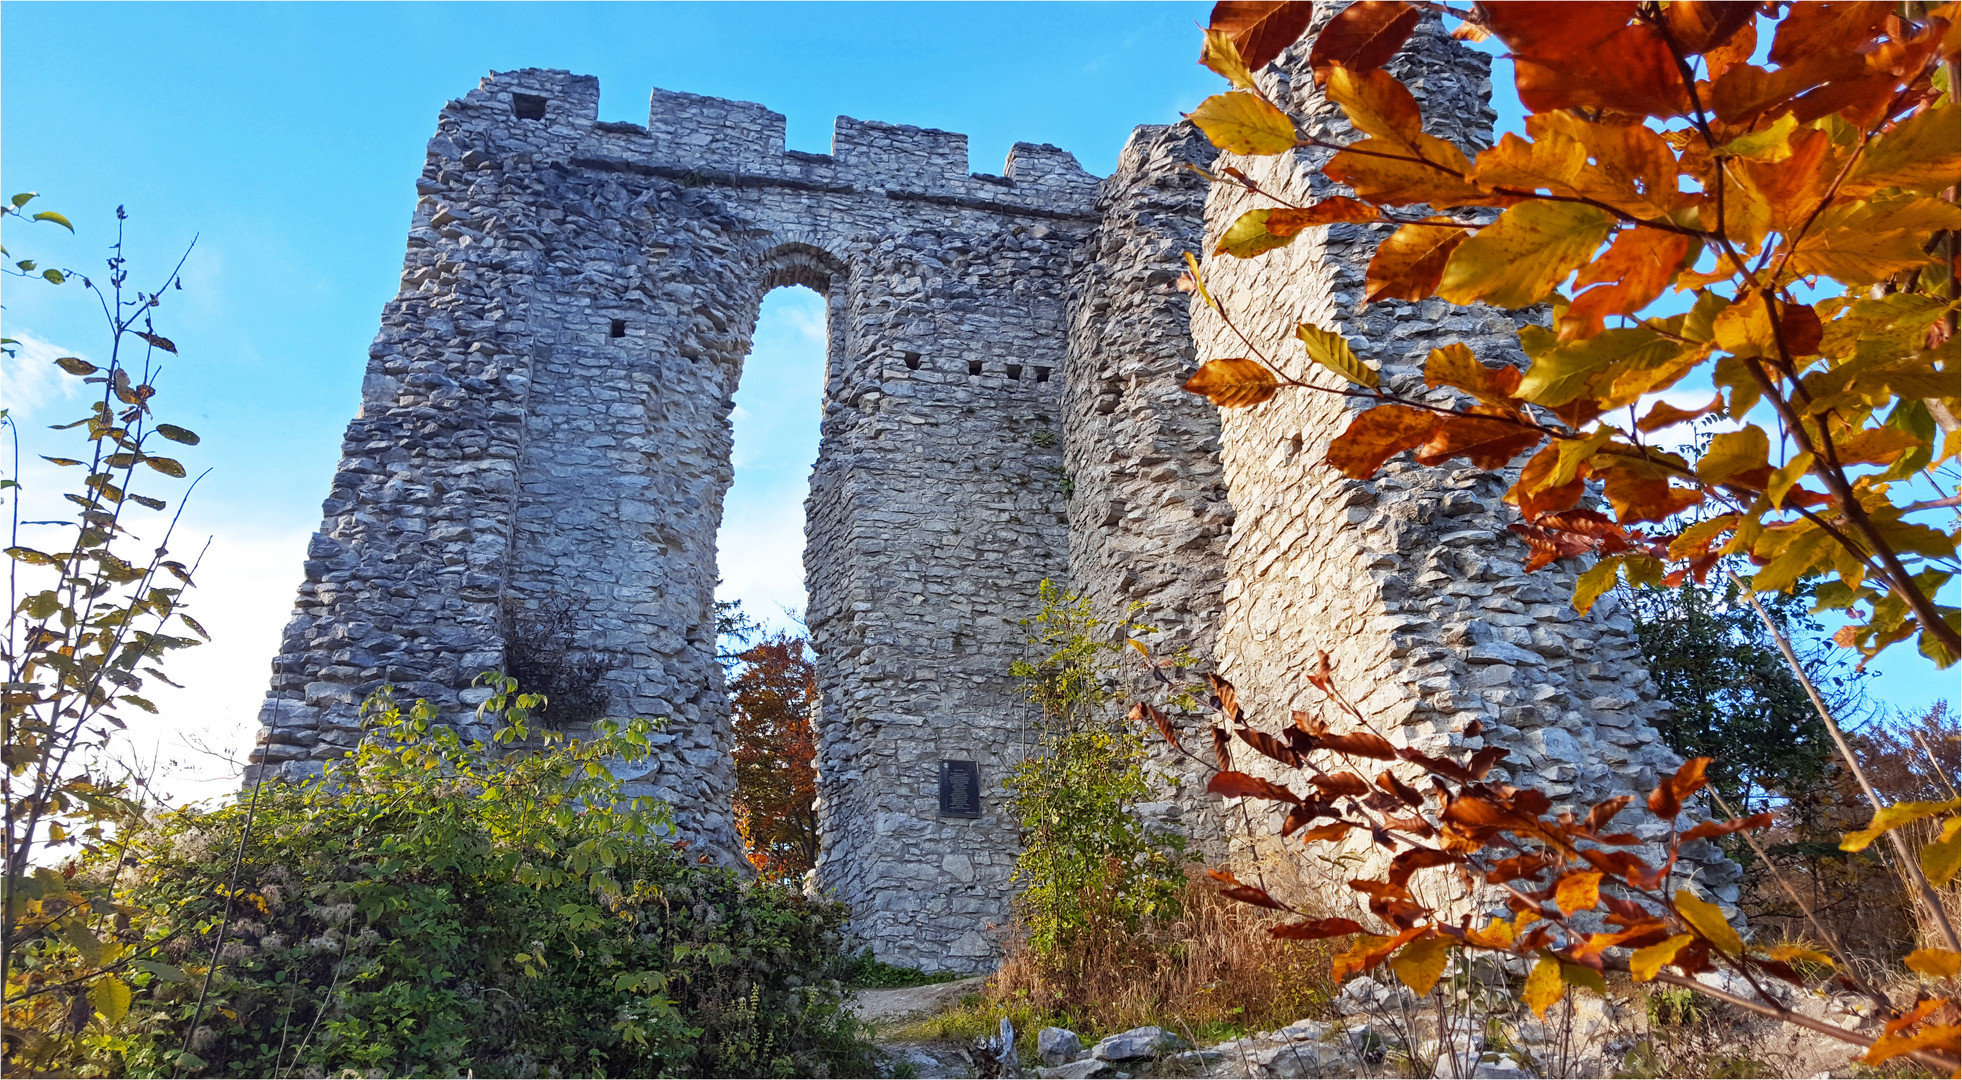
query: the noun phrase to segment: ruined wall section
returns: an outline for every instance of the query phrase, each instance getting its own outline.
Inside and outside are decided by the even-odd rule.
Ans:
[[[820,826],[825,842],[816,877],[854,908],[854,930],[890,962],[957,970],[987,970],[998,956],[998,929],[1006,927],[1017,830],[1000,783],[1028,749],[1032,713],[1006,671],[1023,653],[1022,619],[1033,613],[1039,582],[1067,576],[1067,521],[1061,489],[1062,282],[1068,252],[1087,231],[1039,224],[981,232],[925,230],[861,242],[852,249],[844,315],[848,367],[833,363],[823,426],[824,445],[807,504],[809,545],[831,557],[807,560],[810,630],[820,658]],[[938,762],[969,759],[979,764],[982,815],[975,819],[939,816]]]
[[[1483,744],[1460,733],[1467,721],[1481,720],[1487,741],[1512,751],[1500,778],[1541,787],[1559,803],[1581,807],[1614,794],[1645,791],[1679,761],[1652,727],[1664,707],[1642,664],[1629,619],[1606,599],[1586,617],[1572,611],[1573,565],[1523,572],[1525,548],[1503,528],[1517,516],[1500,501],[1508,479],[1464,467],[1426,468],[1398,459],[1369,482],[1348,481],[1323,463],[1328,445],[1353,417],[1352,405],[1332,394],[1287,389],[1260,407],[1223,411],[1224,461],[1236,514],[1218,656],[1258,726],[1271,731],[1286,723],[1291,708],[1319,709],[1306,677],[1327,649],[1340,685],[1393,741],[1428,751]],[[1362,304],[1364,272],[1376,245],[1394,226],[1337,225],[1304,233],[1291,246],[1248,261],[1223,256],[1207,260],[1208,284],[1250,340],[1287,370],[1335,390],[1342,381],[1309,363],[1293,333],[1298,322],[1311,322],[1343,332],[1397,391],[1423,394],[1422,364],[1431,348],[1462,340],[1480,357],[1525,364],[1515,339],[1517,321],[1539,316],[1438,302]],[[1489,59],[1451,40],[1432,16],[1388,67],[1425,102],[1426,130],[1473,153],[1491,141]],[[1271,91],[1319,137],[1345,143],[1355,137],[1339,110],[1320,99],[1299,44],[1267,73]],[[1345,191],[1320,176],[1325,152],[1299,152],[1275,158],[1226,159],[1282,198],[1302,204]],[[1247,352],[1216,315],[1195,305],[1192,329],[1201,360]],[[1690,844],[1685,855],[1721,899],[1735,899],[1737,871],[1709,844]],[[1208,248],[1243,211],[1268,203],[1221,184],[1208,198]],[[1235,761],[1264,774],[1264,759],[1238,746]],[[1243,836],[1235,842],[1251,857],[1259,846]]]
[[[1184,253],[1202,250],[1207,182],[1186,165],[1209,165],[1217,153],[1196,127],[1182,124],[1138,127],[1122,151],[1115,171],[1100,187],[1098,228],[1074,256],[1070,280],[1068,377],[1063,400],[1069,482],[1071,583],[1104,619],[1116,620],[1140,603],[1139,620],[1160,630],[1151,643],[1162,654],[1189,649],[1196,671],[1211,668],[1226,578],[1225,552],[1233,521],[1219,455],[1220,416],[1208,402],[1179,388],[1194,367],[1188,296],[1175,288]],[[1146,811],[1213,849],[1225,838],[1215,801],[1204,795],[1204,770],[1150,735],[1152,764],[1176,778],[1169,798]],[[1142,672],[1132,679],[1131,692],[1161,697]]]

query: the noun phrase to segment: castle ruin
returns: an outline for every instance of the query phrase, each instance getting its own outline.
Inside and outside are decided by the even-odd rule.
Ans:
[[[385,682],[463,717],[485,696],[472,677],[505,664],[513,610],[568,611],[582,663],[597,665],[608,714],[669,718],[633,785],[671,801],[683,833],[734,862],[730,731],[715,642],[716,534],[732,473],[730,409],[763,295],[801,285],[827,298],[828,338],[820,446],[806,505],[807,620],[818,661],[821,888],[854,908],[854,932],[885,961],[942,970],[986,970],[997,956],[1017,838],[999,782],[1028,749],[1032,716],[1007,674],[1045,577],[1089,595],[1106,615],[1140,600],[1167,647],[1185,646],[1240,686],[1270,731],[1312,695],[1304,677],[1322,648],[1380,727],[1425,750],[1464,741],[1455,731],[1476,716],[1516,774],[1577,802],[1647,785],[1677,762],[1651,726],[1660,708],[1625,619],[1606,601],[1585,618],[1568,607],[1572,570],[1523,574],[1496,476],[1400,463],[1370,483],[1346,480],[1318,462],[1349,413],[1339,397],[1296,393],[1226,416],[1178,387],[1201,359],[1238,353],[1215,318],[1174,287],[1184,251],[1202,252],[1249,202],[1184,168],[1220,157],[1189,125],[1139,127],[1101,182],[1056,147],[1017,143],[999,176],[970,172],[964,135],[839,117],[829,155],[786,150],[783,117],[760,105],[654,90],[646,124],[599,122],[597,80],[556,70],[498,71],[442,110],[421,177],[398,295],[387,305],[266,702],[253,770],[305,774],[356,743],[359,700]],[[1384,227],[1336,224],[1258,260],[1208,259],[1208,281],[1270,355],[1290,357],[1296,321],[1338,327],[1402,389],[1434,345],[1462,339],[1484,356],[1517,356],[1515,313],[1426,302],[1360,305],[1362,272]],[[1429,22],[1391,66],[1424,100],[1432,131],[1473,151],[1490,141],[1489,62]],[[1222,854],[1247,847],[1265,819],[1235,829],[1187,773],[1170,801],[1150,808]],[[1318,99],[1299,45],[1266,73],[1276,97],[1342,139],[1343,117]],[[1266,186],[1315,198],[1332,192],[1308,155],[1237,161]],[[946,807],[943,775],[973,762],[979,804]],[[1736,890],[1715,863],[1705,882],[1731,900]]]

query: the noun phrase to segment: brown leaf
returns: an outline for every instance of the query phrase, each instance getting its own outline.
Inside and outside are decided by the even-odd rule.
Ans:
[[[1553,486],[1547,486],[1559,466],[1560,445],[1557,441],[1544,447],[1522,467],[1519,479],[1505,498],[1517,506],[1522,517],[1530,523],[1544,514],[1574,507],[1585,492],[1585,478],[1577,474],[1569,483]]]
[[[1300,839],[1305,843],[1312,841],[1341,839],[1355,826],[1345,821],[1336,821],[1303,832]]]
[[[1707,415],[1722,408],[1722,396],[1715,396],[1708,404],[1693,410],[1679,409],[1665,401],[1659,401],[1636,424],[1637,430],[1649,433]]]
[[[1276,901],[1263,889],[1257,886],[1242,883],[1229,871],[1209,870],[1208,875],[1224,884],[1220,894],[1230,899],[1256,906],[1279,910],[1286,910],[1285,906]]]
[[[1779,25],[1768,58],[1773,64],[1786,65],[1814,56],[1836,54],[1859,55],[1869,51],[1865,46],[1881,34],[1895,5],[1883,2],[1859,2],[1803,0],[1793,4]]]
[[[1373,733],[1359,731],[1342,734],[1324,734],[1318,740],[1319,748],[1352,755],[1380,760],[1395,760],[1397,756],[1396,748],[1382,737]]]
[[[1552,861],[1550,856],[1537,852],[1500,859],[1486,875],[1487,882],[1493,884],[1501,884],[1508,881],[1531,877],[1550,865]]]
[[[1467,770],[1474,780],[1483,780],[1492,767],[1509,756],[1509,752],[1503,748],[1495,746],[1489,746],[1476,751],[1467,763]]]
[[[130,331],[134,334],[155,348],[174,354],[178,352],[177,347],[168,338],[151,333],[140,331]]]
[[[1361,796],[1369,793],[1369,787],[1366,781],[1352,771],[1344,771],[1336,774],[1314,777],[1310,781],[1328,797],[1350,796]]]
[[[1375,207],[1345,196],[1332,196],[1303,208],[1277,208],[1270,211],[1266,221],[1266,229],[1275,236],[1292,236],[1307,228],[1336,223],[1356,223],[1374,221],[1380,216]]]
[[[1133,722],[1149,719],[1164,739],[1176,749],[1182,749],[1175,730],[1166,714],[1146,702],[1137,702],[1129,714]]]
[[[1682,265],[1690,247],[1687,236],[1639,227],[1617,232],[1607,252],[1579,272],[1573,287],[1596,286],[1578,294],[1558,322],[1558,339],[1563,341],[1590,338],[1602,332],[1607,316],[1636,314],[1658,298]]]
[[[1246,726],[1242,726],[1236,729],[1236,735],[1244,742],[1263,755],[1288,766],[1296,768],[1299,764],[1299,759],[1291,746],[1272,735]]]
[[[1817,313],[1811,306],[1800,303],[1785,303],[1780,305],[1780,337],[1789,355],[1794,358],[1815,355],[1819,352],[1822,338],[1823,328]]]
[[[1345,8],[1318,33],[1310,53],[1310,64],[1318,83],[1327,80],[1329,65],[1338,64],[1357,73],[1378,69],[1399,50],[1419,21],[1419,11],[1396,0],[1362,0]]]
[[[1413,301],[1425,299],[1434,294],[1452,253],[1470,234],[1470,229],[1454,226],[1414,223],[1404,225],[1379,245],[1370,262],[1365,279],[1365,305],[1387,299]]]
[[[1500,470],[1519,454],[1532,449],[1540,443],[1543,435],[1536,429],[1506,420],[1469,416],[1449,418],[1415,454],[1415,460],[1422,465],[1437,465],[1454,457],[1464,457],[1479,469]]]
[[[1216,757],[1217,767],[1223,772],[1232,771],[1231,746],[1231,737],[1225,728],[1214,725],[1211,729],[1214,750]]]
[[[1443,423],[1444,418],[1430,411],[1401,405],[1381,405],[1358,414],[1343,433],[1333,440],[1327,453],[1327,462],[1345,475],[1358,479],[1370,479],[1391,456],[1424,444]]]
[[[1237,693],[1230,682],[1214,673],[1208,672],[1206,678],[1210,689],[1217,702],[1216,706],[1229,723],[1239,723],[1241,718],[1241,710],[1237,700]]]
[[[1303,800],[1285,787],[1238,771],[1221,771],[1213,775],[1207,786],[1207,792],[1226,798],[1253,797],[1299,805]]]
[[[1274,375],[1266,366],[1254,360],[1243,358],[1225,358],[1208,361],[1182,385],[1185,391],[1205,396],[1216,406],[1234,408],[1253,406],[1268,400],[1277,391],[1279,384]]]
[[[1443,758],[1434,757],[1407,747],[1397,750],[1397,756],[1403,760],[1419,766],[1436,776],[1441,776],[1464,783],[1475,780],[1470,772],[1456,763]]]
[[[1529,546],[1529,555],[1524,568],[1529,572],[1539,569],[1561,558],[1571,558],[1593,551],[1594,545],[1586,539],[1543,526],[1513,523],[1507,529],[1521,537]]]
[[[1314,6],[1311,0],[1289,0],[1285,2],[1270,0],[1222,0],[1214,5],[1208,28],[1228,34],[1248,69],[1258,70],[1272,61],[1305,32],[1313,16]]]
[[[1392,860],[1387,879],[1390,883],[1400,888],[1407,888],[1410,877],[1418,870],[1443,865],[1453,864],[1460,861],[1457,857],[1442,851],[1421,847],[1407,850],[1399,854]]]
[[[1295,922],[1270,927],[1269,931],[1272,936],[1289,940],[1306,941],[1361,933],[1365,930],[1360,924],[1345,918],[1325,918],[1316,920]]]
[[[1404,783],[1388,770],[1383,770],[1376,779],[1377,786],[1409,807],[1421,809],[1425,801],[1421,793],[1412,787]]]
[[[1291,718],[1294,728],[1311,737],[1318,738],[1327,732],[1327,723],[1319,716],[1300,710],[1291,710]]]
[[[1676,514],[1702,503],[1705,497],[1701,489],[1676,487],[1666,478],[1653,475],[1644,467],[1616,462],[1606,466],[1596,466],[1595,471],[1604,481],[1603,493],[1615,511],[1617,519],[1624,524],[1665,521]]]
[[[1598,803],[1591,809],[1582,826],[1587,833],[1597,833],[1603,828],[1634,798],[1629,795],[1621,795]]]

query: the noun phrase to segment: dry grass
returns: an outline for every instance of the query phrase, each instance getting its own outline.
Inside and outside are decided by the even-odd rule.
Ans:
[[[1182,917],[1132,934],[1115,925],[1090,934],[1066,956],[1046,960],[1024,950],[1012,952],[989,985],[988,1002],[995,1006],[1022,1006],[1037,1014],[1069,1019],[1084,1035],[1113,1032],[1153,1023],[1200,1041],[1232,1036],[1240,1032],[1275,1028],[1327,1010],[1334,988],[1328,977],[1331,953],[1325,944],[1277,941],[1266,932],[1275,919],[1261,910],[1223,899],[1205,878],[1189,879],[1182,893]]]

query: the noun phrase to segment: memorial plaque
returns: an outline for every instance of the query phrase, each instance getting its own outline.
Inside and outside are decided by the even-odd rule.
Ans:
[[[980,783],[977,763],[970,760],[944,760],[940,763],[939,782],[939,812],[941,816],[976,818],[981,817],[980,800]]]

